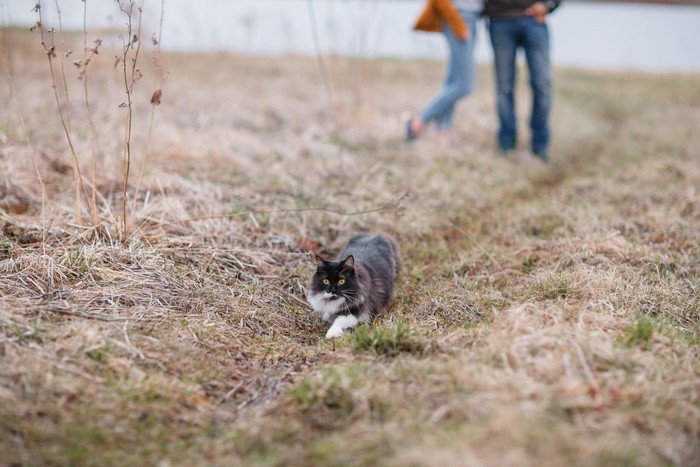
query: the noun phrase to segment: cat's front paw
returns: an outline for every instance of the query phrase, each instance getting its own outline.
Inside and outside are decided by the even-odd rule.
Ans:
[[[328,339],[336,338],[342,336],[343,332],[343,329],[339,327],[332,326],[327,332],[325,337]]]

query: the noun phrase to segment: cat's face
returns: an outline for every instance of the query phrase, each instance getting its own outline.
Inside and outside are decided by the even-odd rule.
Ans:
[[[317,294],[323,294],[323,298],[328,301],[336,300],[342,298],[351,299],[356,295],[357,283],[354,265],[354,258],[350,256],[340,261],[327,261],[317,256],[317,269],[311,281],[312,291]]]

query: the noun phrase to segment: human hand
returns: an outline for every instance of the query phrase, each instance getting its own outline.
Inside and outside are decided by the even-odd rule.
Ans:
[[[527,9],[525,10],[525,14],[533,17],[537,22],[541,23],[545,23],[545,18],[549,11],[543,2],[536,2]]]

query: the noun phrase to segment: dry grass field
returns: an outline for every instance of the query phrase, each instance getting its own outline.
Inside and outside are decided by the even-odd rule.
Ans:
[[[700,465],[700,76],[620,73],[557,69],[550,165],[530,164],[523,154],[502,158],[494,149],[495,120],[491,69],[482,66],[476,92],[459,106],[455,144],[444,148],[430,134],[411,145],[404,143],[401,115],[423,106],[442,80],[442,63],[421,61],[362,61],[326,57],[330,98],[315,58],[166,54],[160,57],[161,71],[168,71],[149,137],[154,72],[148,47],[142,50],[143,79],[135,84],[131,173],[127,189],[127,232],[121,229],[125,119],[123,79],[107,44],[88,68],[89,100],[96,138],[93,145],[83,86],[71,58],[58,53],[54,63],[58,93],[89,195],[95,186],[98,225],[91,221],[83,198],[81,222],[76,215],[73,163],[53,94],[48,62],[36,34],[4,32],[0,117],[0,465],[436,465],[535,466]],[[323,339],[327,327],[311,315],[303,294],[314,267],[309,250],[334,255],[354,233],[374,231],[394,234],[402,250],[403,267],[396,300],[385,316],[333,342]],[[523,77],[519,96],[522,142],[526,142],[528,97]]]

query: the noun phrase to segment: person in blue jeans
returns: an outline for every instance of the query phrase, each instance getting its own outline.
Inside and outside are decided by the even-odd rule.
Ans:
[[[527,0],[485,0],[485,12],[489,19],[489,29],[494,55],[497,95],[497,108],[500,125],[498,133],[498,143],[501,151],[504,155],[516,148],[517,134],[514,94],[517,70],[516,63],[516,55],[519,48],[524,50],[529,73],[533,99],[530,122],[531,134],[531,149],[533,154],[547,162],[550,136],[548,121],[552,100],[552,75],[550,61],[549,34],[545,17],[560,5],[560,0],[535,1]]]
[[[407,123],[406,137],[409,142],[423,133],[429,123],[434,122],[438,133],[438,138],[445,143],[450,141],[455,108],[458,101],[472,92],[475,84],[474,45],[476,33],[476,25],[483,8],[482,0],[444,0],[440,1],[430,0],[415,27],[419,30],[432,31],[441,30],[445,37],[449,48],[449,59],[446,77],[441,90],[425,107],[419,114],[412,116]]]

